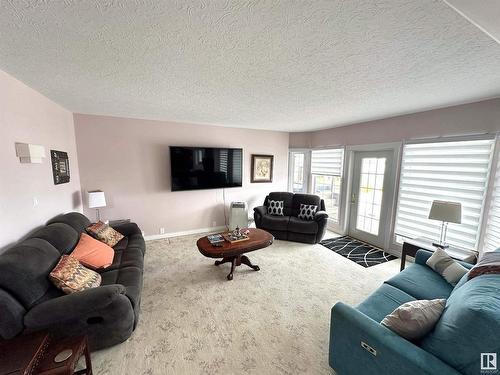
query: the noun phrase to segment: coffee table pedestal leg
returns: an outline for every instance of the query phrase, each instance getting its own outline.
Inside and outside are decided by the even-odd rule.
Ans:
[[[256,271],[260,270],[259,266],[255,265],[253,265],[248,257],[244,255],[239,255],[237,256],[229,257],[225,257],[221,260],[216,260],[214,264],[217,266],[222,264],[225,263],[231,262],[231,270],[227,277],[228,281],[233,279],[233,274],[236,267],[242,265],[240,264],[244,264]]]

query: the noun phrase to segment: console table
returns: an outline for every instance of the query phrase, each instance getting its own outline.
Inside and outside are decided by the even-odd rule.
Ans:
[[[415,257],[416,253],[419,249],[424,249],[433,252],[437,249],[432,243],[435,241],[421,237],[413,239],[405,239],[403,243],[401,260],[401,264],[400,271],[401,271],[405,268],[406,256]],[[477,256],[476,253],[470,252],[463,250],[451,246],[443,250],[454,259],[462,261],[473,264],[475,264],[477,260]]]

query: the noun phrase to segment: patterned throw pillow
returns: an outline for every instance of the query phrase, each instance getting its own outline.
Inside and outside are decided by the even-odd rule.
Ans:
[[[317,211],[318,207],[317,205],[309,205],[301,204],[300,207],[300,211],[298,215],[298,218],[303,220],[307,220],[309,221],[314,220],[314,217]]]
[[[454,286],[458,283],[458,282],[469,270],[457,262],[449,255],[443,250],[438,248],[425,263],[436,272],[440,274],[447,282]]]
[[[108,225],[100,221],[86,228],[86,230],[91,236],[104,243],[111,247],[115,246],[120,240],[125,237],[120,233],[115,230]]]
[[[284,215],[283,211],[284,205],[284,201],[279,201],[269,200],[268,205],[268,214],[276,216],[282,216]]]
[[[75,258],[67,255],[63,255],[56,266],[49,275],[50,279],[57,288],[61,289],[64,293],[68,294],[92,288],[97,287],[101,284],[101,275],[96,272],[85,267]]]

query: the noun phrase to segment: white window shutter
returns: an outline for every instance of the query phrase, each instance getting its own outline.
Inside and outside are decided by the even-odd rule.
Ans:
[[[481,139],[479,140],[424,143],[408,144],[404,146],[395,230],[396,235],[404,237],[426,237],[432,239],[439,239],[441,222],[428,219],[429,211],[433,200],[443,200],[460,202],[462,206],[462,224],[449,224],[447,236],[447,243],[467,250],[477,250],[480,230],[481,219],[486,192],[494,139]]]
[[[311,173],[314,175],[342,176],[343,158],[344,148],[336,148],[334,149],[330,149],[312,150],[311,161]]]

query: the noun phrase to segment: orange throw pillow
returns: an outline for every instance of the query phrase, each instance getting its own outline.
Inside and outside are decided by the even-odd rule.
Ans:
[[[80,239],[71,256],[79,260],[83,265],[93,269],[107,268],[112,264],[114,256],[114,249],[102,242],[93,238],[85,233],[82,233]]]

